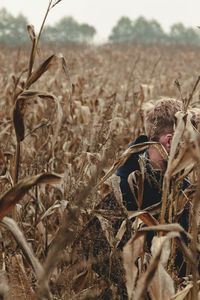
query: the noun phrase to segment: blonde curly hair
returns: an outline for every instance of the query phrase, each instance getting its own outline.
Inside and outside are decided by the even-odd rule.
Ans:
[[[182,109],[182,102],[173,98],[160,98],[162,99],[147,102],[143,104],[142,111],[143,116],[144,120],[144,126],[146,134],[150,140],[157,141],[159,140],[159,138],[162,134],[169,133],[173,133],[175,121],[176,120],[175,116],[176,112],[181,111]]]

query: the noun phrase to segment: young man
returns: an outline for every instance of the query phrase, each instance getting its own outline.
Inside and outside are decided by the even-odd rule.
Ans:
[[[158,148],[154,146],[150,146],[148,150],[132,154],[122,166],[117,171],[117,175],[120,176],[120,188],[122,193],[123,203],[128,210],[137,210],[138,208],[137,202],[138,192],[138,187],[136,182],[132,182],[133,188],[131,189],[128,178],[132,172],[136,171],[134,178],[138,178],[138,171],[141,171],[141,162],[143,165],[145,170],[144,174],[143,197],[140,209],[143,209],[161,201],[161,197],[163,177],[167,166],[167,162],[163,157]],[[180,111],[182,107],[182,103],[174,99],[164,98],[153,102],[147,103],[143,110],[144,114],[144,124],[146,135],[140,135],[130,146],[149,141],[153,141],[158,142],[164,146],[165,150],[169,153],[174,129],[176,111]]]
[[[166,172],[167,163],[160,152],[158,148],[154,146],[150,146],[147,150],[132,154],[127,160],[117,171],[117,175],[120,176],[120,188],[122,193],[123,203],[127,210],[132,211],[146,208],[160,202],[162,197],[162,186],[165,170]],[[146,135],[140,135],[130,146],[149,141],[153,141],[158,142],[163,145],[167,153],[169,153],[174,129],[175,119],[175,114],[182,109],[182,103],[178,100],[166,98],[167,99],[161,99],[152,103],[147,103],[146,107],[144,107],[144,124]],[[179,276],[181,277],[185,276],[186,269],[186,265],[183,261],[182,254],[177,249],[177,253],[175,263]],[[181,226],[187,231],[189,226],[189,210],[185,208],[178,221]],[[141,165],[142,163],[144,185],[137,184],[138,173],[142,173]],[[147,242],[149,249],[151,246],[151,240],[154,234],[150,232],[147,236]],[[142,192],[138,190],[143,187],[142,196],[140,207],[138,207],[138,195]],[[182,186],[184,190],[189,184],[185,179]],[[187,240],[184,235],[183,238],[187,244]],[[130,176],[131,172],[134,176]]]

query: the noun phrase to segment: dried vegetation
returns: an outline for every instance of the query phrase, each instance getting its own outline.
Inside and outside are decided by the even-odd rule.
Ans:
[[[0,242],[0,299],[152,299],[195,300],[199,299],[198,254],[200,249],[198,237],[199,225],[199,185],[200,141],[198,131],[194,129],[190,122],[190,113],[186,113],[188,104],[193,107],[199,107],[199,94],[198,83],[200,54],[199,49],[189,48],[168,48],[133,46],[68,47],[61,49],[43,48],[39,50],[33,28],[28,27],[33,49],[12,49],[2,48],[0,54],[0,91],[1,95],[0,110],[0,185],[1,189],[0,206],[1,229]],[[183,111],[177,117],[177,126],[164,182],[162,205],[137,212],[129,212],[123,207],[117,178],[113,175],[117,167],[134,151],[149,146],[149,142],[123,152],[127,146],[138,134],[143,133],[143,124],[141,116],[141,106],[146,100],[159,98],[161,95],[183,99]],[[186,234],[190,245],[185,245],[182,237],[184,230],[178,223],[178,218],[186,205],[190,211],[190,232]],[[182,253],[187,267],[187,276],[180,279],[174,262],[177,249]],[[148,231],[155,233],[150,254],[146,252],[145,238]],[[192,183],[188,190],[182,192],[179,184],[187,175]],[[169,181],[172,177],[172,188],[169,196]],[[160,220],[155,219],[154,215],[160,213]],[[105,197],[108,193],[112,194],[112,198]],[[120,244],[125,244],[122,252]],[[134,224],[130,220],[136,217]]]

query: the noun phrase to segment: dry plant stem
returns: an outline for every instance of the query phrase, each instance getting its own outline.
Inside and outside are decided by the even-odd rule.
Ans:
[[[193,254],[193,259],[194,257],[195,264],[192,264],[192,275],[193,279],[192,298],[194,300],[198,300],[198,284],[197,286],[198,268],[199,264],[197,256],[197,246],[198,228],[197,226],[198,222],[198,210],[199,206],[200,190],[200,179],[198,181],[198,186],[195,197],[194,196],[193,211],[192,226],[192,234],[193,238],[191,242],[191,250]],[[199,179],[200,173],[198,170],[198,177]]]
[[[14,185],[17,184],[18,180],[19,173],[20,157],[20,142],[21,141],[17,140],[16,152],[15,161],[14,177]],[[12,212],[12,216],[15,221],[16,219],[16,207],[14,207]]]
[[[200,81],[200,76],[199,76],[196,81],[192,91],[189,97],[186,102],[186,104],[184,110],[185,114],[187,111],[187,109],[193,97],[194,93],[195,92],[198,85]]]
[[[21,149],[20,145],[20,141],[17,140],[16,153],[15,162],[14,177],[14,183],[15,185],[18,181],[19,172],[20,158],[20,149]]]
[[[183,107],[184,105],[184,99],[182,93],[181,86],[177,78],[174,83],[175,83],[175,84],[178,89],[180,96],[180,97],[182,101]]]
[[[47,17],[50,10],[51,6],[53,0],[49,1],[49,4],[44,18],[42,24],[37,38],[36,39],[35,46],[33,50],[33,54],[31,55],[33,55],[32,60],[33,58],[33,64],[35,59],[35,58],[38,47],[40,37],[45,23]]]
[[[29,66],[27,80],[28,83],[28,80],[32,73],[32,69],[34,62],[34,51],[36,43],[36,39],[34,39],[32,45],[31,53],[30,57]]]
[[[150,78],[152,78],[156,69],[158,65],[161,60],[161,56],[159,56],[159,57],[155,62],[152,69],[150,76]]]
[[[34,232],[35,240],[36,238],[37,225],[38,219],[38,212],[39,208],[38,201],[38,188],[36,185],[35,190],[35,218],[34,222],[35,221]]]
[[[37,50],[39,40],[44,26],[46,19],[50,10],[51,6],[53,0],[50,0],[49,3],[46,13],[44,18],[39,32],[38,37],[36,41],[36,48]]]
[[[42,33],[43,28],[47,18],[49,11],[50,11],[53,0],[51,0],[50,2],[49,0],[49,4],[46,12],[41,26],[40,29],[38,36],[33,40],[31,52],[29,64],[29,68],[28,73],[27,80],[26,84],[28,81],[28,80],[30,77],[32,73],[32,69],[34,64],[35,58],[38,48],[39,41]]]
[[[161,215],[160,220],[161,224],[165,224],[165,215],[167,203],[167,199],[169,190],[169,177],[167,176],[164,177],[163,189],[162,200]]]

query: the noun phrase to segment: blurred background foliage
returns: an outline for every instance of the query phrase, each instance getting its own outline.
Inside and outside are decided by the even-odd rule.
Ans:
[[[135,43],[142,44],[180,45],[191,45],[200,46],[200,34],[198,28],[186,27],[181,23],[172,24],[168,33],[165,32],[160,24],[154,19],[148,20],[142,16],[132,21],[129,17],[123,16],[118,21],[116,25],[112,29],[107,41],[109,43],[120,43],[131,44]],[[96,28],[86,23],[80,24],[71,16],[67,16],[62,18],[56,23],[53,25],[47,25],[44,29],[41,41],[43,43],[51,43],[55,45],[80,44],[85,44],[92,43],[97,32]],[[15,17],[4,8],[0,10],[0,44],[17,46],[28,43],[29,41],[26,28],[28,21],[24,15],[20,14],[16,17]]]

